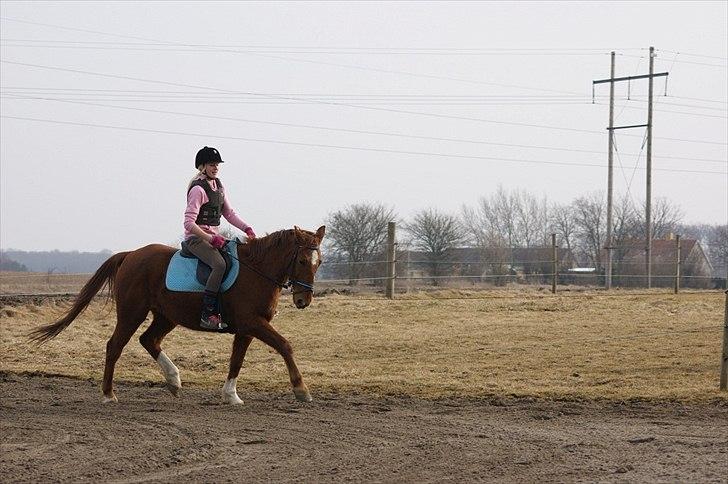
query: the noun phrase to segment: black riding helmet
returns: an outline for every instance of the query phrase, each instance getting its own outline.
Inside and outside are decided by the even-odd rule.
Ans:
[[[224,163],[218,151],[214,148],[206,146],[199,150],[196,156],[195,162],[195,166],[198,170],[202,165],[210,163]]]

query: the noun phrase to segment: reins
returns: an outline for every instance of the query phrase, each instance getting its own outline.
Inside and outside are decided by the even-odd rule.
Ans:
[[[299,250],[302,249],[319,250],[319,246],[305,246],[297,245],[293,256],[286,269],[287,274],[283,283],[279,282],[261,271],[243,261],[231,254],[230,257],[236,260],[241,264],[255,273],[282,289],[290,289],[293,295],[303,292],[314,292],[314,287],[312,285],[292,278],[292,268],[298,256]],[[303,287],[304,291],[296,291],[292,289],[296,285]],[[240,241],[236,239],[235,241],[236,245],[241,245]]]

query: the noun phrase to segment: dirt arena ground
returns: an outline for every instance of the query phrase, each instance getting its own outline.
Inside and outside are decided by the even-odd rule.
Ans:
[[[366,395],[319,394],[312,404],[297,403],[289,393],[248,393],[244,406],[223,405],[217,391],[190,387],[176,400],[159,385],[121,383],[116,386],[124,401],[116,405],[100,405],[98,383],[61,377],[6,374],[0,374],[0,409],[2,416],[2,482],[236,482],[441,482],[445,481],[556,482],[724,482],[728,473],[728,408],[723,404],[673,404],[559,401],[528,398],[475,400],[457,399],[426,400],[409,397],[374,398]]]
[[[227,370],[231,336],[175,331],[166,339],[163,348],[179,366],[184,387],[177,400],[163,389],[159,369],[134,338],[118,362],[115,383],[119,404],[101,405],[100,383],[105,343],[114,325],[113,308],[96,302],[57,338],[41,347],[27,344],[27,332],[67,311],[69,300],[4,298],[0,311],[0,482],[340,482],[441,482],[445,481],[550,482],[725,482],[728,471],[728,394],[716,389],[725,296],[721,293],[588,293],[552,295],[538,292],[445,292],[409,294],[393,301],[367,296],[330,296],[318,298],[307,311],[298,311],[285,299],[274,323],[293,344],[299,365],[315,399],[310,405],[294,401],[281,357],[259,342],[252,344],[237,385],[244,406],[224,405],[219,392]]]

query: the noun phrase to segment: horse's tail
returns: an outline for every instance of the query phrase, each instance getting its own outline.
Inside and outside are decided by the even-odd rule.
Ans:
[[[122,252],[114,255],[104,262],[87,283],[83,287],[77,296],[71,309],[60,319],[53,323],[42,326],[32,331],[29,335],[30,340],[41,344],[55,337],[67,327],[71,324],[74,319],[85,310],[95,296],[104,286],[108,285],[108,299],[114,299],[113,291],[115,278],[118,270],[123,261],[130,252]]]

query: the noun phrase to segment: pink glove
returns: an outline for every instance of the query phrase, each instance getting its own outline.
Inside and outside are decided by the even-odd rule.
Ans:
[[[256,237],[256,235],[252,227],[249,227],[245,229],[245,233],[249,239],[255,239]]]
[[[212,239],[211,239],[210,243],[214,248],[218,249],[222,248],[225,244],[226,243],[226,239],[219,235],[213,235]]]

